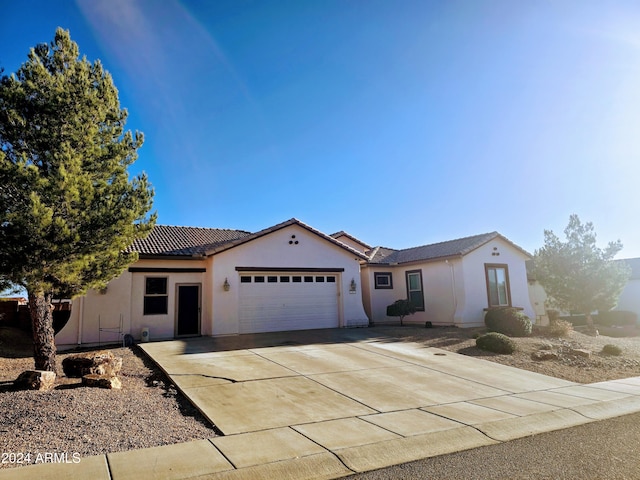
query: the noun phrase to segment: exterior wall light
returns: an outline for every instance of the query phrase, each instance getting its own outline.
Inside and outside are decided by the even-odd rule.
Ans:
[[[225,278],[225,280],[223,284],[223,287],[224,291],[229,291],[230,289],[230,283],[229,283],[227,278]]]
[[[350,285],[350,293],[355,293],[356,291],[356,284],[355,279],[352,278]]]

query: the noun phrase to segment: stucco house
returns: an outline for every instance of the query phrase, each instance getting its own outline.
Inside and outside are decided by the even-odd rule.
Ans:
[[[295,218],[255,233],[239,230],[167,226],[157,225],[146,239],[137,241],[129,248],[139,253],[139,260],[101,291],[91,291],[74,301],[69,321],[55,337],[60,348],[119,341],[128,333],[138,340],[159,340],[201,335],[210,336],[335,327],[360,327],[397,320],[386,316],[386,306],[399,299],[410,298],[420,310],[404,321],[466,327],[483,325],[484,312],[491,306],[512,306],[522,308],[526,314],[534,318],[528,295],[525,264],[529,254],[496,232],[402,250],[373,247],[343,231],[328,236]]]
[[[629,259],[620,259],[614,261],[627,263],[631,270],[631,274],[627,283],[621,293],[617,303],[613,310],[620,311],[630,311],[636,313],[640,326],[640,258],[631,258]],[[533,275],[533,262],[531,261],[526,263],[529,273],[529,292],[531,300],[538,315],[546,319],[545,304],[547,299],[547,295],[544,289]],[[564,315],[569,315],[569,312],[560,312]]]
[[[162,226],[156,226],[146,239],[135,242],[130,248],[139,252],[139,260],[120,276],[109,283],[104,291],[89,291],[85,296],[75,299],[69,321],[56,337],[56,343],[61,347],[118,341],[125,334],[131,334],[137,341],[147,336],[152,340],[167,339],[199,335],[210,336],[300,329],[368,326],[368,319],[363,308],[360,281],[360,262],[367,259],[363,253],[294,219],[254,233],[239,230]]]
[[[395,320],[386,315],[386,307],[399,299],[410,299],[417,307],[417,313],[405,318],[405,323],[416,323],[468,327],[483,326],[485,314],[488,308],[510,306],[519,308],[532,319],[536,318],[529,298],[525,262],[532,256],[497,232],[493,232],[422,246],[399,250],[381,247],[370,248],[365,244],[356,245],[357,240],[341,231],[331,236],[341,241],[350,241],[352,247],[365,252],[368,258],[362,265],[361,276],[364,308],[372,323],[383,323]]]
[[[626,263],[631,268],[631,274],[628,282],[620,296],[615,310],[628,311],[636,313],[640,323],[640,258],[632,258],[628,259],[620,260]]]

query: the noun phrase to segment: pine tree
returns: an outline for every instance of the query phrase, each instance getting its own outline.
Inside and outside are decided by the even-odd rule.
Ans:
[[[0,284],[8,282],[24,287],[28,294],[34,341],[35,369],[56,371],[54,333],[52,323],[52,298],[68,298],[83,294],[90,288],[101,288],[137,259],[136,253],[124,253],[134,239],[147,235],[155,223],[155,214],[150,214],[154,193],[144,173],[130,179],[127,169],[137,158],[137,151],[143,143],[143,135],[124,130],[128,111],[120,108],[118,93],[109,74],[98,60],[91,64],[85,57],[79,58],[78,45],[71,40],[69,32],[58,28],[51,44],[41,44],[30,50],[27,61],[13,74],[0,77]]]
[[[605,249],[598,248],[593,224],[589,222],[583,224],[576,214],[570,216],[569,224],[565,230],[566,242],[561,241],[550,229],[544,232],[545,246],[534,253],[534,275],[549,296],[549,303],[553,306],[565,311],[576,311],[584,314],[591,329],[593,329],[592,311],[607,311],[615,307],[621,292],[628,280],[630,273],[625,263],[613,261],[614,256],[622,249],[621,241],[609,242]]]

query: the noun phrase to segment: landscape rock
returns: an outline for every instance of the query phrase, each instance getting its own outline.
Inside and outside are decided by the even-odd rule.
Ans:
[[[531,358],[536,361],[538,361],[555,360],[559,358],[559,357],[558,353],[552,351],[546,350],[540,350],[533,353],[532,352]]]
[[[588,350],[584,349],[571,349],[570,353],[576,356],[580,356],[586,358],[590,358],[592,352]]]
[[[20,389],[35,390],[40,390],[42,391],[51,389],[54,386],[56,378],[56,374],[50,371],[34,370],[22,372],[14,382],[14,386]]]
[[[122,387],[121,381],[115,376],[95,374],[87,374],[82,377],[82,383],[84,386],[91,387],[111,389],[121,389]]]
[[[110,351],[102,350],[103,351],[88,352],[69,356],[62,361],[63,370],[66,376],[70,378],[80,378],[86,375],[93,374],[99,375],[116,376],[120,371],[122,367],[122,357],[115,357]]]

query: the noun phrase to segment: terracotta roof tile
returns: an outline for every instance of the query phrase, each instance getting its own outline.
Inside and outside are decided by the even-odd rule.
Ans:
[[[469,252],[500,235],[497,231],[453,240],[399,250],[395,250],[379,247],[379,250],[373,250],[370,263],[389,264],[398,264],[454,256],[463,255]]]
[[[136,251],[141,255],[180,256],[197,256],[204,255],[209,250],[219,245],[250,235],[247,231],[237,230],[156,225],[147,238],[136,240],[127,251]]]

